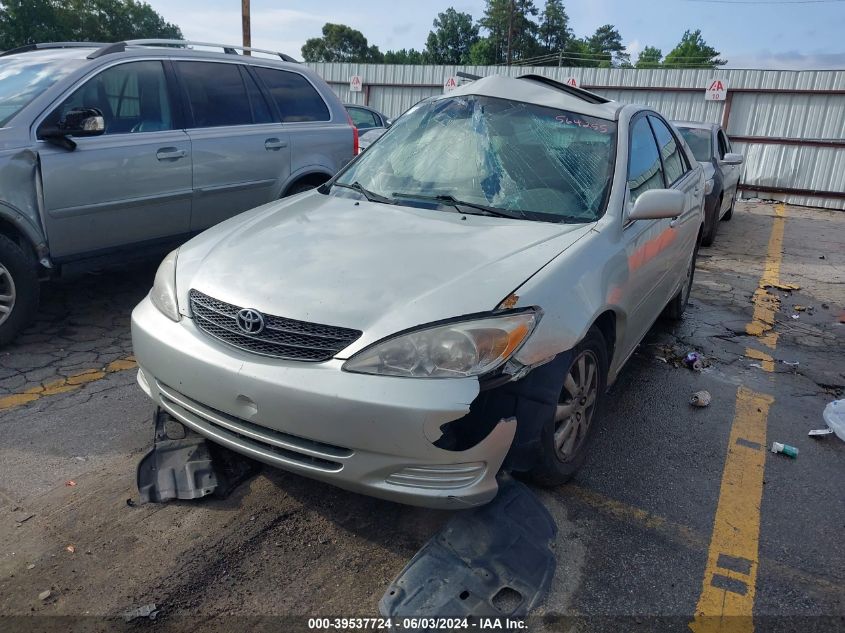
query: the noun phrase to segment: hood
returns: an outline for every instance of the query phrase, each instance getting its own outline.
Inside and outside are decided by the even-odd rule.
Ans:
[[[196,237],[180,249],[177,266],[177,290],[181,312],[188,314],[188,292],[192,288],[225,302],[282,317],[361,330],[365,333],[347,352],[351,353],[387,335],[433,321],[492,310],[512,291],[595,225],[567,225],[458,214],[453,212],[374,203],[312,191],[240,215]]]

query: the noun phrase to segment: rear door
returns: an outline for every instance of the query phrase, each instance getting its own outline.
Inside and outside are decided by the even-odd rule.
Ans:
[[[188,133],[193,147],[193,204],[190,226],[193,231],[202,230],[237,214],[278,198],[290,173],[290,147],[289,134],[275,116],[255,80],[242,63],[179,60],[174,62],[183,91],[189,117]]]
[[[305,75],[294,71],[255,65],[251,68],[271,96],[285,130],[289,135],[291,146],[291,159],[292,173],[303,173],[311,171],[327,171],[333,173],[352,159],[352,130],[346,119],[333,121],[330,109],[320,93]]]
[[[666,247],[661,253],[661,257],[665,259],[665,266],[669,271],[666,298],[666,303],[673,297],[686,277],[687,268],[696,244],[701,218],[698,212],[702,193],[699,172],[693,169],[670,128],[661,118],[655,115],[648,115],[658,145],[663,165],[666,188],[680,190],[685,196],[686,203],[683,214],[669,223],[671,239],[667,239]]]
[[[69,109],[80,107],[97,108],[103,112],[106,128],[102,136],[74,139],[77,145],[73,152],[42,140],[38,141],[38,153],[40,158],[46,230],[52,257],[61,259],[126,245],[186,234],[189,230],[191,206],[191,147],[189,138],[178,123],[177,107],[161,60],[146,60],[119,63],[99,72],[86,80],[58,103],[40,125],[51,125],[60,120]]]

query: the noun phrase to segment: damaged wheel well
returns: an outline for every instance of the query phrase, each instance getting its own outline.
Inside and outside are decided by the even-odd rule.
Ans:
[[[33,256],[37,258],[37,254],[33,245],[23,232],[11,221],[4,217],[0,217],[0,235],[4,236],[13,242],[21,248],[31,252]]]

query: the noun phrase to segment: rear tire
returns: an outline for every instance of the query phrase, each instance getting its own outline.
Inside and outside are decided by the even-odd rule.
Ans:
[[[602,411],[608,370],[607,345],[599,329],[593,326],[582,341],[573,350],[571,362],[561,380],[561,392],[555,414],[546,421],[541,430],[540,447],[537,462],[528,474],[535,483],[544,486],[558,486],[570,480],[583,464]]]
[[[27,249],[22,248],[5,236],[0,235],[0,346],[4,346],[13,340],[19,332],[30,324],[37,310],[39,297],[39,283],[34,255]]]
[[[707,228],[702,236],[701,245],[707,247],[711,246],[714,242],[717,233],[719,222],[719,214],[724,199],[720,196],[720,197],[713,209],[710,212],[710,216],[706,224]]]
[[[691,260],[688,266],[686,279],[683,285],[676,295],[667,305],[662,315],[671,320],[682,320],[691,292],[699,247],[699,243],[697,242],[692,255]]]

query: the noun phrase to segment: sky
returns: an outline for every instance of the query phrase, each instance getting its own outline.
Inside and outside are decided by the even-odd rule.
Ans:
[[[612,23],[618,28],[633,62],[644,45],[656,46],[667,54],[680,39],[685,30],[701,28],[704,40],[728,59],[727,68],[825,69],[845,69],[845,0],[563,0],[576,36],[591,35],[601,24]],[[423,49],[435,15],[451,6],[478,19],[483,15],[484,0],[252,0],[252,46],[281,51],[301,60],[301,47],[308,38],[320,36],[325,22],[344,23],[357,29],[382,50],[409,48]],[[187,39],[236,44],[241,42],[240,0],[147,0],[165,19],[178,25]],[[542,9],[545,0],[535,0],[535,4]]]

